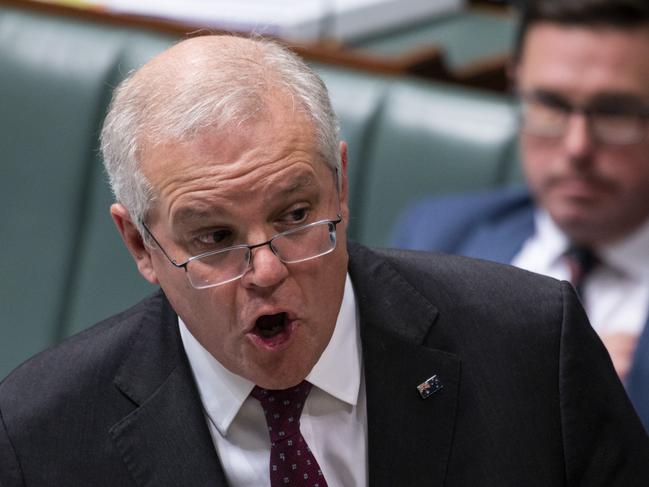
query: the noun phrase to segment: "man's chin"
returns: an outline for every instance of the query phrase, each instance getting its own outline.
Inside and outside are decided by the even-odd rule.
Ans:
[[[602,217],[593,213],[593,208],[582,205],[572,205],[550,213],[555,223],[568,238],[571,242],[587,245],[596,246],[604,242],[610,238],[609,232],[610,224],[607,224]]]
[[[239,374],[246,377],[257,385],[264,388],[276,390],[281,389],[286,389],[298,384],[305,379],[310,372],[317,361],[317,357],[306,357],[302,348],[299,352],[290,348],[272,356],[265,353],[256,356],[254,363],[245,373]]]
[[[272,390],[280,390],[287,389],[296,385],[303,381],[311,370],[303,370],[300,366],[299,370],[294,368],[290,370],[283,369],[279,369],[271,373],[265,370],[259,370],[248,380],[250,380],[260,387]]]
[[[558,220],[562,214],[563,218],[575,221],[591,221],[599,214],[607,213],[606,207],[617,203],[620,195],[616,186],[613,182],[602,178],[569,176],[549,178],[536,192],[538,201],[541,207],[545,208]]]

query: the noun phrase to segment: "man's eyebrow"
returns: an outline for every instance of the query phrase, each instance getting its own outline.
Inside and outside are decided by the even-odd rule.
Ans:
[[[203,221],[209,218],[214,216],[215,212],[214,210],[208,210],[200,208],[190,207],[185,207],[178,209],[174,214],[172,218],[172,224],[177,225],[181,225],[193,222],[194,221]]]
[[[299,175],[291,180],[281,184],[278,189],[277,193],[280,195],[289,195],[299,191],[306,188],[314,187],[316,186],[316,182],[311,174],[305,174],[307,173]]]
[[[197,221],[204,221],[221,213],[220,208],[210,208],[192,207],[188,206],[180,208],[174,212],[172,219],[172,224],[177,225],[181,225],[191,223]],[[303,190],[318,187],[313,175],[305,173],[297,176],[288,181],[280,183],[276,191],[269,192],[273,198],[285,196],[289,196]]]

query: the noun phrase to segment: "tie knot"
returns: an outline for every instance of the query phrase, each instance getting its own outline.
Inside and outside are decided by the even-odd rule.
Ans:
[[[579,265],[585,275],[592,270],[598,262],[598,258],[594,251],[588,247],[580,246],[571,246],[566,252],[565,254],[568,259],[572,260]]]
[[[261,403],[265,416],[272,443],[290,438],[299,432],[300,417],[307,397],[312,387],[308,381],[303,381],[299,384],[286,390],[270,390],[255,386],[250,395],[256,399]]]
[[[588,247],[573,245],[565,253],[565,257],[569,266],[571,275],[570,281],[574,286],[576,290],[580,293],[584,280],[598,264],[599,260],[596,254]]]

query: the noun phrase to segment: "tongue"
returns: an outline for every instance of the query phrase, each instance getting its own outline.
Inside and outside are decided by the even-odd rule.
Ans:
[[[259,335],[264,338],[269,338],[274,336],[283,331],[285,323],[285,312],[273,315],[265,315],[258,318],[256,322],[256,330]]]

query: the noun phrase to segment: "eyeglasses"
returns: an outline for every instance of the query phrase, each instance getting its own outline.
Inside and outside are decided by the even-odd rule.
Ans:
[[[595,140],[603,144],[618,145],[627,145],[641,142],[646,135],[647,127],[646,121],[649,117],[649,107],[643,105],[627,106],[631,103],[607,103],[602,106],[576,106],[565,100],[555,96],[546,96],[535,94],[522,94],[520,101],[522,124],[521,128],[524,133],[539,137],[558,138],[566,134],[572,114],[577,113],[586,117],[590,133]]]
[[[292,264],[307,261],[330,253],[336,248],[336,225],[342,221],[342,217],[340,213],[335,220],[321,220],[296,228],[276,234],[267,241],[252,245],[242,244],[203,253],[189,258],[183,263],[179,264],[173,259],[168,254],[146,225],[142,222],[143,227],[172,265],[184,269],[191,285],[197,289],[205,289],[225,284],[241,278],[251,266],[252,250],[261,247],[268,245],[274,254],[285,264]]]

